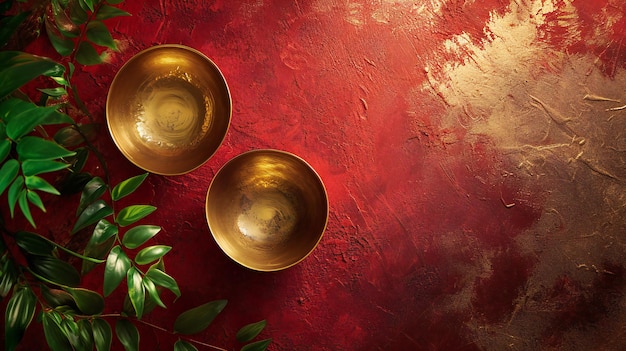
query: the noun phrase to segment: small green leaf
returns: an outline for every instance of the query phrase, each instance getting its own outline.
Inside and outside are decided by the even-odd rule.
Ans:
[[[127,275],[128,293],[129,298],[136,313],[137,318],[140,319],[143,314],[144,305],[145,299],[145,292],[144,287],[142,283],[142,278],[141,274],[135,267],[131,267],[128,271]]]
[[[85,315],[91,316],[99,314],[103,312],[105,305],[105,301],[101,295],[94,291],[82,288],[66,288],[65,290],[72,296],[75,301],[77,306],[81,312]]]
[[[36,89],[48,96],[57,98],[62,96],[67,95],[67,91],[65,87],[59,87],[55,88],[40,88]]]
[[[98,1],[96,0],[79,0],[81,4],[85,4],[87,6],[89,10],[93,12],[94,10],[94,1]]]
[[[162,257],[166,254],[171,250],[171,246],[159,245],[154,246],[146,247],[139,252],[135,257],[135,262],[139,265],[143,265],[151,263],[157,260]]]
[[[33,227],[34,228],[36,228],[33,217],[32,216],[28,202],[27,194],[27,190],[22,190],[18,198],[18,204],[24,216]]]
[[[96,20],[88,23],[87,28],[87,38],[92,42],[98,45],[110,48],[117,51],[117,47],[107,27],[101,22]]]
[[[51,311],[49,312],[44,312],[42,316],[42,320],[44,332],[47,343],[49,347],[52,351],[65,351],[73,349],[68,338],[61,327],[60,322],[61,318],[59,314],[55,311]]]
[[[82,192],[80,201],[77,210],[76,214],[77,216],[84,211],[87,207],[93,203],[98,199],[106,192],[107,186],[101,178],[97,177],[93,177],[84,187]]]
[[[76,55],[76,59],[80,64],[85,65],[91,65],[100,64],[102,61],[102,59],[94,47],[90,43],[86,42],[80,42]]]
[[[10,159],[4,163],[0,169],[0,194],[2,194],[7,187],[14,181],[19,171],[20,166],[18,161],[14,159]]]
[[[199,306],[186,311],[179,315],[174,324],[174,332],[182,334],[194,334],[202,331],[207,328],[219,313],[225,308],[227,301],[225,300],[217,300]]]
[[[163,308],[166,308],[165,304],[161,300],[159,291],[154,283],[148,277],[144,277],[142,281],[142,285],[143,284],[145,289],[148,293],[150,298],[159,306]],[[145,308],[143,312],[146,312]]]
[[[99,9],[96,15],[96,19],[98,20],[102,20],[123,16],[132,16],[127,12],[115,7],[107,5],[102,5]]]
[[[27,160],[22,163],[22,171],[25,176],[30,176],[37,175],[42,173],[46,173],[53,172],[68,168],[71,164],[50,160]]]
[[[8,196],[7,196],[10,209],[10,214],[13,219],[15,206],[23,189],[24,183],[24,176],[17,176],[9,188],[8,192]]]
[[[118,227],[112,224],[105,219],[101,219],[97,224],[92,235],[91,241],[97,245],[101,244],[105,242],[110,238],[118,234]]]
[[[36,192],[31,190],[27,190],[26,193],[29,202],[31,203],[40,209],[45,213],[46,211],[45,207],[41,198]]]
[[[5,331],[4,335],[5,339],[5,350],[10,351],[14,350],[21,340],[26,329],[30,324],[34,315],[37,299],[32,291],[29,287],[25,286],[16,290],[6,306],[5,315]]]
[[[7,139],[4,139],[0,140],[0,162],[2,162],[6,159],[10,152],[12,145],[12,144],[11,140]]]
[[[131,261],[123,251],[120,246],[114,246],[111,250],[107,259],[105,267],[103,288],[104,292],[104,296],[109,296],[127,275],[127,273],[131,266]]]
[[[0,86],[0,99],[5,97],[28,82],[37,77],[42,75],[49,76],[55,76],[59,77],[63,75],[65,69],[64,66],[48,58],[34,55],[23,52],[13,51],[2,51],[0,54],[0,62],[3,62],[3,65],[0,69],[0,82],[3,82]]]
[[[86,319],[81,319],[77,321],[78,329],[78,341],[76,345],[76,351],[92,351],[94,344],[92,327],[90,322]]]
[[[144,173],[144,174],[133,177],[125,180],[116,185],[111,192],[111,196],[114,201],[117,201],[126,196],[132,193],[141,185],[148,175],[148,173]]]
[[[124,246],[130,249],[134,249],[140,246],[153,237],[161,230],[161,226],[147,225],[139,225],[128,230],[123,237],[122,242]]]
[[[60,192],[45,180],[43,178],[36,176],[25,176],[25,184],[28,189],[33,190],[37,190],[49,193],[56,195],[60,195]]]
[[[46,256],[51,255],[52,251],[55,247],[50,241],[38,234],[25,231],[21,231],[15,234],[15,240],[17,244],[21,249],[30,254],[35,255]]]
[[[69,7],[70,13],[70,18],[73,23],[77,25],[80,25],[86,23],[89,18],[89,16],[84,9],[80,6],[71,6]]]
[[[74,49],[74,42],[70,39],[61,34],[60,30],[52,23],[46,17],[45,26],[46,32],[50,42],[54,48],[60,55],[65,57],[70,55]]]
[[[72,230],[72,235],[84,228],[95,223],[108,216],[113,214],[112,208],[107,205],[103,200],[97,200],[97,201],[88,206],[81,214],[77,220],[76,224]]]
[[[236,335],[237,341],[242,342],[246,342],[250,341],[258,336],[265,327],[267,321],[263,320],[258,322],[249,324],[241,328]]]
[[[92,325],[93,337],[97,351],[110,351],[112,339],[112,330],[109,324],[105,320],[98,318],[92,319]]]
[[[147,272],[146,275],[149,279],[157,285],[165,288],[171,291],[178,297],[180,297],[181,293],[175,279],[170,276],[166,273],[159,269],[151,267]]]
[[[116,242],[116,238],[113,236],[104,242],[100,244],[96,244],[90,240],[87,244],[83,253],[85,256],[92,257],[99,259],[106,259],[110,251]],[[84,275],[90,271],[97,266],[95,263],[84,260],[82,265],[81,272]]]
[[[136,222],[142,219],[150,214],[156,210],[156,207],[148,205],[132,205],[122,209],[119,213],[115,221],[122,227],[127,226]]]
[[[60,286],[75,287],[79,285],[81,277],[73,266],[55,257],[49,256],[43,256],[29,255],[27,257],[28,265],[34,273]]]
[[[71,147],[76,146],[82,144],[85,140],[84,138],[76,128],[74,125],[70,125],[63,128],[58,131],[55,134],[53,138],[57,143],[64,147]]]
[[[269,345],[271,343],[272,339],[266,339],[264,340],[259,341],[249,344],[248,344],[243,347],[242,347],[241,351],[265,351]]]
[[[73,309],[77,309],[77,307],[73,297],[67,292],[63,290],[59,289],[49,288],[45,285],[41,285],[41,289],[42,295],[45,301],[50,307],[55,308],[62,306],[68,306]]]
[[[188,342],[179,339],[174,345],[174,351],[198,351],[198,349],[193,345]]]
[[[12,259],[10,259],[6,253],[0,257],[0,266],[2,273],[0,276],[0,297],[4,298],[8,295],[12,288],[15,283],[17,282],[18,272]]]
[[[16,150],[19,156],[19,159],[23,161],[31,159],[40,160],[52,160],[75,155],[76,152],[70,151],[55,143],[35,136],[25,136],[17,144]]]
[[[121,319],[116,322],[115,330],[116,328],[116,335],[126,351],[138,351],[139,347],[140,337],[137,329],[134,324],[129,321],[125,319]]]

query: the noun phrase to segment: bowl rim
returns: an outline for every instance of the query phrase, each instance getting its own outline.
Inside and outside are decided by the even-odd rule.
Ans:
[[[308,257],[317,247],[321,241],[327,229],[330,212],[330,204],[327,190],[322,178],[316,170],[305,160],[301,157],[291,152],[272,148],[264,148],[260,149],[255,149],[243,152],[226,161],[215,174],[212,179],[206,192],[205,205],[205,219],[209,228],[210,233],[214,241],[225,255],[233,261],[242,266],[251,270],[263,272],[274,272],[284,270],[294,266],[298,264]],[[275,268],[265,269],[252,266],[239,261],[227,253],[225,249],[217,239],[211,226],[208,214],[209,196],[212,188],[216,180],[220,174],[226,167],[237,159],[256,153],[269,153],[282,154],[296,159],[312,171],[321,186],[324,196],[326,211],[324,224],[315,243],[306,254],[294,262],[287,265]]]
[[[232,120],[233,104],[231,91],[227,81],[223,73],[219,67],[215,62],[202,52],[194,48],[181,44],[166,43],[151,46],[140,51],[134,54],[119,68],[110,84],[107,92],[107,96],[105,104],[105,118],[109,134],[117,148],[127,160],[139,168],[151,173],[166,176],[173,176],[187,174],[197,169],[205,164],[208,160],[212,158],[222,145],[230,129]],[[225,131],[215,149],[204,161],[187,170],[172,172],[165,172],[152,170],[140,165],[129,157],[129,155],[121,147],[112,130],[109,111],[110,109],[110,96],[112,90],[120,78],[120,73],[133,62],[150,51],[172,48],[187,51],[199,56],[215,69],[224,85],[226,95],[228,99],[228,118]]]

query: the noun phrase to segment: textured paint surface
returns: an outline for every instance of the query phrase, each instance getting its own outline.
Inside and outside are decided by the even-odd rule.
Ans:
[[[152,0],[122,5],[134,16],[113,22],[114,37],[118,38],[122,52],[110,54],[110,63],[78,72],[82,96],[103,122],[106,92],[115,73],[135,52],[159,43],[181,43],[202,51],[220,66],[233,96],[233,119],[226,141],[211,160],[190,174],[172,177],[151,175],[141,194],[159,209],[153,221],[163,226],[160,242],[174,247],[165,264],[179,282],[184,297],[147,317],[148,322],[169,327],[178,312],[212,299],[229,298],[228,308],[198,340],[235,349],[234,334],[241,325],[266,318],[269,326],[262,336],[275,338],[270,350],[622,350],[626,348],[626,220],[626,135],[626,57],[622,46],[626,33],[626,3],[620,0],[422,0],[196,1]],[[231,157],[255,148],[275,148],[293,152],[308,161],[326,182],[331,208],[328,229],[318,248],[303,262],[288,270],[269,274],[253,272],[237,266],[220,252],[206,225],[203,209],[207,186],[215,173]],[[117,181],[140,172],[120,155],[106,134],[97,141],[112,164],[113,178]],[[175,337],[145,327],[142,349],[170,349]],[[49,224],[49,233],[72,225],[71,220]],[[86,281],[97,285],[102,271],[95,271]],[[35,43],[33,49],[52,52],[45,44]]]

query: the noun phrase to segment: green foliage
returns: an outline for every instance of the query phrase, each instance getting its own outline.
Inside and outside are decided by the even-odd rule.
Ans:
[[[242,342],[246,342],[250,341],[259,335],[266,325],[266,321],[263,320],[258,322],[249,324],[241,328],[236,335],[237,341]]]
[[[175,320],[174,327],[174,332],[182,334],[193,334],[201,332],[208,327],[221,311],[225,308],[227,301],[225,300],[217,300],[196,307],[184,312]]]

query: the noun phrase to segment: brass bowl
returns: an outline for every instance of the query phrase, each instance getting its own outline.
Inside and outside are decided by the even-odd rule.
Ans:
[[[176,175],[190,172],[205,163],[215,152],[221,144],[229,127],[232,111],[232,103],[229,89],[222,74],[216,65],[202,53],[194,49],[180,45],[167,44],[152,47],[140,52],[127,61],[117,73],[110,87],[106,104],[106,117],[110,133],[116,145],[126,158],[139,167],[150,172],[165,175]]]
[[[230,160],[217,172],[208,189],[206,201],[206,215],[209,228],[215,240],[222,250],[232,259],[243,266],[258,271],[277,271],[296,265],[311,253],[320,241],[327,224],[329,208],[327,194],[322,180],[312,167],[299,157],[287,152],[268,149],[246,152]]]

